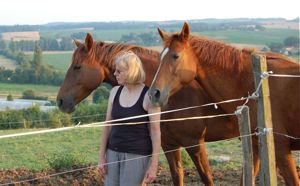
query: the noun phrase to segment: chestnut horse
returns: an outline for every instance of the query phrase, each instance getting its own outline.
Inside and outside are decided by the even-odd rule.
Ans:
[[[146,79],[145,84],[149,86],[153,78],[159,64],[159,52],[150,50],[139,46],[116,43],[94,42],[92,36],[88,34],[83,44],[78,41],[74,41],[78,48],[74,52],[71,64],[67,72],[64,82],[59,91],[57,98],[58,105],[61,111],[69,113],[74,111],[76,105],[85,98],[103,82],[106,82],[114,86],[118,84],[113,74],[115,70],[114,58],[121,52],[131,50],[139,56],[146,72]],[[183,169],[181,163],[180,147],[196,145],[196,147],[185,149],[193,161],[200,175],[203,182],[207,185],[213,185],[211,172],[207,158],[204,141],[215,141],[235,137],[239,135],[238,127],[226,117],[222,117],[208,120],[188,120],[180,122],[175,122],[161,123],[161,127],[162,147],[164,151],[172,151],[165,154],[167,158],[171,172],[172,178],[174,185],[183,185]],[[210,101],[203,92],[202,89],[196,81],[192,81],[189,85],[177,93],[170,97],[169,103],[162,109],[168,110],[185,107],[193,105],[201,105]],[[182,117],[190,117],[200,113],[203,115],[214,115],[224,113],[219,109],[217,110],[212,107],[207,107],[166,114],[162,114],[162,119],[166,119]]]
[[[255,91],[251,54],[253,50],[246,49],[240,50],[224,43],[196,36],[190,35],[189,24],[185,23],[180,33],[176,33],[170,34],[158,28],[159,33],[164,43],[164,48],[161,59],[160,65],[149,91],[152,103],[162,105],[166,103],[169,97],[177,91],[181,89],[183,85],[195,80],[202,86],[204,90],[211,99],[216,102],[237,98],[246,97]],[[292,156],[291,150],[300,150],[300,91],[300,78],[287,78],[269,77],[270,89],[270,97],[272,113],[273,130],[275,144],[276,164],[287,185],[299,185],[299,180],[294,160]],[[281,74],[300,75],[300,65],[279,54],[267,52],[266,57],[268,69],[277,74]],[[249,101],[251,124],[252,131],[254,131],[257,125],[257,111],[255,101]],[[258,146],[256,137],[254,137],[253,144],[254,170],[254,174],[256,177],[259,167]],[[226,113],[231,113],[235,111],[236,107],[243,103],[239,102],[238,103],[224,104],[220,106]],[[279,135],[279,133],[291,136],[298,138],[298,140]]]

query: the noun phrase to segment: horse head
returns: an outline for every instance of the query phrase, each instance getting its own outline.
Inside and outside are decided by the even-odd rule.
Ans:
[[[164,48],[161,54],[160,65],[152,82],[149,93],[152,103],[156,105],[164,106],[167,102],[169,97],[179,90],[182,86],[187,84],[191,82],[195,77],[197,69],[197,58],[189,44],[190,31],[189,27],[186,22],[183,27],[181,32],[170,35],[166,32],[158,28],[158,31],[162,39],[164,44]]]
[[[60,110],[64,112],[70,113],[74,111],[76,105],[89,95],[92,91],[96,89],[104,79],[105,75],[105,72],[101,66],[101,64],[96,62],[95,48],[95,44],[91,35],[88,33],[85,40],[85,44],[80,42],[81,41],[75,40],[75,43],[77,47],[73,54],[72,62],[67,72],[63,83],[61,86],[57,96],[57,103]]]

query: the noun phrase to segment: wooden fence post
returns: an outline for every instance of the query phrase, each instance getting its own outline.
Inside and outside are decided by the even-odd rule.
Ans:
[[[242,181],[244,186],[251,186],[255,185],[255,178],[253,178],[253,172],[254,174],[253,165],[253,161],[252,142],[252,136],[250,136],[251,132],[250,125],[249,111],[249,107],[247,106],[240,106],[238,107],[237,108],[237,113],[238,121],[239,125],[240,135],[245,137],[240,138],[242,142],[243,156],[243,177]]]
[[[255,81],[255,87],[259,86],[261,80],[261,85],[258,92],[259,96],[257,102],[257,113],[258,113],[257,117],[258,121],[257,125],[259,133],[259,140],[260,162],[260,175],[259,184],[265,186],[272,186],[277,185],[276,165],[275,158],[274,143],[274,139],[272,131],[273,130],[272,121],[270,101],[269,85],[267,77],[263,77],[261,73],[267,72],[266,56],[254,54],[252,56],[254,77]]]

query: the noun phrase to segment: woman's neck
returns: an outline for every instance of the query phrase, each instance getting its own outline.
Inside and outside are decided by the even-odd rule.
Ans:
[[[134,92],[138,89],[145,86],[144,85],[143,83],[138,83],[136,84],[124,84],[124,89],[125,87],[126,91],[130,92],[128,93]]]

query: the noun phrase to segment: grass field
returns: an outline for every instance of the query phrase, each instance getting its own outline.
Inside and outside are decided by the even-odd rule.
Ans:
[[[71,62],[73,51],[56,51],[50,52],[47,51],[43,52],[43,62],[48,65],[53,67],[58,70],[64,72],[66,72]],[[33,52],[26,52],[26,54],[31,60],[33,57]]]
[[[75,154],[82,159],[84,163],[89,164],[89,163],[96,164],[98,160],[98,155],[100,140],[100,136],[103,128],[88,128],[84,129],[82,128],[61,132],[51,133],[27,136],[13,138],[1,139],[0,148],[0,168],[8,169],[9,168],[25,167],[32,170],[41,170],[49,168],[48,159],[54,157],[54,155],[58,155],[62,157]],[[225,141],[216,143],[207,143],[207,147],[210,160],[212,166],[227,166],[231,168],[237,168],[241,166],[241,152],[240,141],[236,140],[229,141]],[[33,130],[18,129],[20,130],[10,130],[0,131],[0,135],[31,131]],[[183,152],[183,160],[187,167],[193,167],[192,163],[187,156],[187,153]],[[167,166],[166,160],[164,155],[161,155],[160,161],[160,165]],[[226,164],[220,160],[225,157],[230,158]]]
[[[58,160],[72,156],[80,159],[83,164],[97,164],[100,140],[102,128],[98,127],[96,128],[83,128],[60,132],[41,134],[18,137],[12,138],[0,139],[0,169],[8,169],[24,167],[30,170],[44,170],[49,168],[49,162],[55,158]],[[241,168],[242,164],[242,155],[241,140],[236,139],[235,139],[206,143],[207,152],[211,166],[225,169],[237,170]],[[38,129],[18,129],[16,130],[0,130],[0,136],[10,134],[25,132],[35,131]],[[194,168],[193,164],[185,151],[182,149],[182,159],[185,168]],[[160,165],[167,166],[167,162],[164,154],[160,154]],[[295,160],[297,165],[300,165],[300,152],[293,152]]]
[[[198,33],[193,34],[199,34],[226,41],[232,43],[240,43],[253,44],[264,45],[268,44],[272,42],[283,42],[284,39],[290,36],[299,36],[299,30],[295,29],[284,29],[268,28],[264,31],[241,31],[237,30],[215,31],[210,31]],[[157,33],[157,29],[153,28],[149,29],[127,29],[105,30],[81,30],[80,32],[91,32],[95,40],[108,41],[119,41],[122,35],[132,33],[145,33],[150,32]],[[42,37],[54,37],[55,35],[64,36],[69,36],[73,33],[76,33],[80,31],[72,29],[67,30],[62,30],[46,31],[48,32],[42,31],[40,33]],[[180,31],[179,29],[174,31]]]
[[[266,45],[272,43],[272,42],[283,43],[284,39],[290,36],[294,36],[299,37],[299,30],[285,29],[267,29],[264,31],[256,31],[258,32],[250,31],[238,31],[234,30],[230,31],[213,31],[197,33],[198,34],[204,35],[213,38],[217,39],[222,40],[229,43],[243,43],[247,44]]]
[[[43,55],[44,59],[44,63],[54,67],[56,69],[61,71],[66,72],[71,62],[71,60],[73,52],[71,51],[63,53],[46,53]]]
[[[282,43],[284,39],[290,36],[299,36],[299,31],[295,29],[277,29],[269,28],[264,31],[256,31],[258,32],[250,31],[239,31],[235,30],[219,31],[211,31],[198,33],[194,33],[220,40],[230,43],[242,44],[255,45],[259,45],[258,48],[267,44],[274,42],[278,42]],[[111,41],[118,41],[123,34],[128,34],[132,32],[137,33],[147,32],[151,31],[157,33],[156,28],[151,29],[128,29],[106,30],[79,30],[85,32],[90,32],[94,35],[94,40]],[[52,66],[56,69],[65,72],[68,68],[70,64],[72,56],[73,51],[59,52],[51,52],[43,51],[43,57],[44,63]],[[54,37],[56,34],[62,36],[69,36],[73,33],[80,32],[74,29],[68,29],[70,30],[65,30],[41,31],[41,37]],[[26,52],[31,60],[34,52]],[[5,65],[12,66],[8,60]]]
[[[1,66],[6,68],[7,69],[14,70],[17,66],[16,62],[13,60],[7,58],[1,55],[0,56],[0,68]]]
[[[57,93],[59,89],[59,87],[57,86],[43,85],[25,84],[14,84],[4,83],[0,83],[0,95],[1,97],[5,97],[9,94],[10,94],[14,97],[12,98],[18,98],[22,96],[22,92],[23,92],[26,90],[32,90],[34,91],[36,96],[45,96],[52,100],[55,100],[56,98]]]
[[[34,170],[40,170],[49,168],[48,159],[58,154],[63,155],[74,154],[78,154],[84,158],[86,162],[94,163],[97,161],[101,130],[100,128],[91,128],[89,129],[75,129],[71,131],[52,133],[43,134],[4,139],[1,139],[0,148],[0,168],[7,168],[25,167]],[[0,134],[3,135],[7,133],[13,133],[10,131],[0,131]],[[23,130],[15,130],[14,133],[19,132],[23,132]]]

